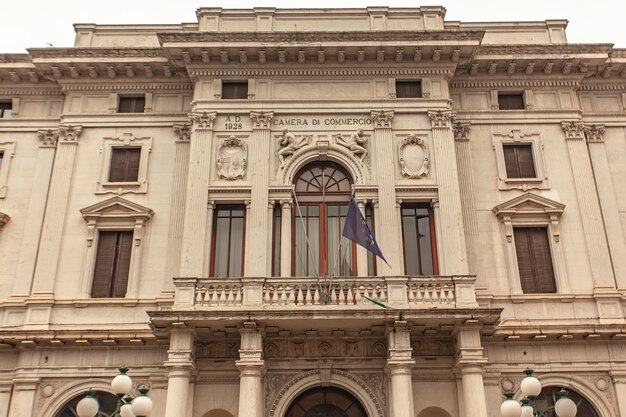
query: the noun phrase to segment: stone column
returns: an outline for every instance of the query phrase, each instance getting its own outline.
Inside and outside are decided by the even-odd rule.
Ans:
[[[268,223],[267,209],[269,197],[268,189],[269,181],[269,165],[270,133],[271,121],[273,117],[273,112],[254,111],[249,114],[253,124],[252,136],[249,142],[249,154],[248,175],[251,185],[251,205],[248,214],[246,229],[246,247],[254,250],[246,250],[244,276],[255,277],[269,276],[271,271],[271,264],[267,249],[267,235],[272,233]]]
[[[217,113],[199,112],[191,113],[189,119],[192,124],[189,155],[189,167],[187,179],[187,189],[185,199],[185,211],[182,240],[180,272],[181,277],[202,277],[204,273],[204,260],[206,252],[206,246],[210,240],[200,232],[206,230],[209,176],[213,159],[212,154],[213,126]]]
[[[165,410],[165,417],[179,417],[187,415],[190,380],[191,373],[195,366],[195,345],[196,335],[193,329],[182,328],[180,329],[172,329],[170,335],[170,348],[168,351],[168,359],[164,365],[168,371],[168,379],[167,396]]]
[[[183,234],[184,217],[185,207],[184,203],[187,186],[187,180],[189,168],[189,158],[191,131],[191,124],[174,124],[173,129],[177,137],[175,144],[173,186],[171,196],[171,208],[168,235],[168,243],[167,268],[166,275],[168,278],[168,287],[171,286],[171,277],[177,276],[179,272],[181,247]]]
[[[614,386],[617,399],[618,411],[618,415],[622,416],[626,416],[626,373],[622,372],[611,372],[611,375]]]
[[[371,111],[371,116],[374,121],[374,136],[370,156],[378,185],[378,209],[374,216],[377,218],[376,239],[391,268],[386,264],[377,258],[377,270],[379,275],[400,275],[404,273],[401,255],[402,251],[401,242],[398,238],[399,232],[399,219],[396,214],[396,197],[395,186],[397,161],[395,155],[395,144],[392,127],[392,121],[394,117],[394,111]]]
[[[42,227],[50,183],[59,133],[57,129],[38,130],[38,138],[40,142],[36,163],[32,189],[26,215],[28,221],[25,223],[23,237],[20,248],[15,280],[14,282],[12,296],[21,298],[30,296],[40,239]]]
[[[240,359],[236,361],[236,365],[240,371],[239,410],[239,417],[263,417],[263,411],[262,380],[264,369],[264,362],[262,358],[262,335],[255,322],[245,322],[240,330],[241,338]]]
[[[610,227],[605,227],[609,251],[612,261],[613,271],[615,275],[617,287],[621,289],[626,289],[626,262],[622,261],[626,258],[626,244],[624,235],[621,230],[624,230],[620,216],[619,206],[616,198],[616,194],[611,175],[606,150],[604,143],[604,134],[605,130],[604,125],[585,125],[585,133],[599,200],[602,217],[604,218],[604,225],[613,225]]]
[[[9,381],[4,381],[0,382],[0,417],[7,417],[9,412],[9,407],[12,389],[12,384],[9,379]]]
[[[471,156],[469,138],[470,123],[457,121],[453,123],[453,129],[458,170],[458,177],[461,201],[462,203],[462,211],[468,260],[468,269],[471,274],[477,273],[477,263],[479,256],[478,225],[474,195]]]
[[[442,238],[437,244],[440,260],[445,260],[440,266],[439,274],[443,275],[468,274],[467,258],[462,211],[456,153],[451,123],[454,116],[454,112],[447,110],[438,110],[436,111],[428,111],[428,117],[431,121],[435,164],[437,169],[437,179],[440,210],[440,224],[434,226],[440,229]]]
[[[470,323],[464,326],[455,328],[455,333],[457,349],[456,356],[456,365],[460,370],[462,382],[464,417],[483,417],[487,416],[487,412],[486,399],[483,380],[484,366],[488,361],[483,355],[483,349],[481,344],[480,331],[480,326]]]
[[[357,270],[358,276],[363,277],[368,276],[368,251],[360,245],[356,245],[357,266]],[[358,207],[365,217],[365,212],[366,200],[359,199],[357,202]]]
[[[8,417],[31,417],[34,415],[33,410],[34,412],[35,399],[37,391],[37,387],[40,381],[39,378],[19,377],[14,379],[13,384],[13,391],[11,397]]]
[[[410,329],[407,325],[407,321],[396,321],[393,326],[387,327],[388,357],[386,367],[386,372],[389,377],[390,388],[389,393],[390,398],[389,405],[390,417],[414,417],[414,404],[412,384],[412,369],[415,362],[412,358],[412,350],[410,342]]]
[[[568,121],[561,124],[564,132],[568,148],[577,197],[592,275],[594,292],[615,288],[615,279],[611,266],[611,261],[607,245],[603,222],[598,199],[598,193],[595,185],[593,172],[584,134],[584,124],[579,121]]]
[[[281,231],[280,276],[283,277],[291,277],[291,272],[292,243],[291,241],[292,233],[292,200],[280,200],[281,208]]]
[[[79,137],[82,131],[82,126],[61,125],[58,129],[58,141],[50,183],[47,202],[41,235],[41,239],[34,276],[32,294],[35,296],[52,300],[54,291],[64,225],[66,220],[68,198],[72,181],[75,158]]]

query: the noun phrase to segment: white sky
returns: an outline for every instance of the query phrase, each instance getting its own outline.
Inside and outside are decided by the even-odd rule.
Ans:
[[[550,19],[566,19],[570,21],[567,31],[568,41],[572,43],[612,43],[621,48],[626,48],[626,0],[481,0],[428,0],[423,3],[405,0],[290,0],[225,0],[221,2],[192,0],[0,0],[0,53],[24,53],[26,48],[47,46],[64,47],[74,46],[73,23],[119,24],[179,23],[196,21],[195,10],[200,7],[249,8],[256,6],[268,6],[280,8],[308,8],[361,7],[382,5],[393,7],[414,7],[422,5],[444,5],[447,9],[446,20],[477,21],[532,21]]]

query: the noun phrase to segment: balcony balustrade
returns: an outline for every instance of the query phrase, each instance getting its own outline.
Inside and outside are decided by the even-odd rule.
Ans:
[[[477,307],[474,288],[475,276],[395,276],[391,277],[326,277],[319,278],[305,277],[279,278],[175,278],[175,303],[173,308],[178,310],[243,309],[315,309],[332,307],[351,308],[381,308],[377,303],[393,308],[462,308]]]

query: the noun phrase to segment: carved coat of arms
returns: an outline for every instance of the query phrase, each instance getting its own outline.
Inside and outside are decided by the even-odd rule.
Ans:
[[[411,179],[416,179],[428,175],[429,165],[429,158],[428,149],[423,140],[413,133],[404,139],[403,139],[399,149],[399,159],[402,175]]]
[[[243,141],[234,136],[232,136],[224,140],[219,149],[217,163],[218,171],[217,171],[219,178],[230,180],[234,180],[243,178],[245,174],[247,163],[247,147]]]

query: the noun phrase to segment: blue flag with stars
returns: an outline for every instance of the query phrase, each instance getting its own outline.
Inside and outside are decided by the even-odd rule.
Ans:
[[[353,197],[351,197],[349,206],[342,234],[346,238],[360,245],[380,258],[388,265],[389,265],[382,253],[380,248],[377,243],[373,234],[357,204]]]

